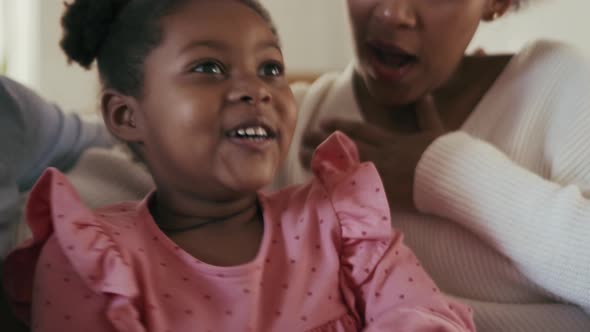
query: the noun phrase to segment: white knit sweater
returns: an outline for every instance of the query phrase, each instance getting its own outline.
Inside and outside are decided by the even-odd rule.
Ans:
[[[415,202],[421,214],[394,213],[394,226],[405,233],[407,242],[442,289],[474,307],[479,331],[590,331],[590,314],[590,62],[565,45],[548,42],[536,42],[516,55],[459,131],[443,136],[428,148],[418,166],[415,183]],[[319,119],[334,116],[361,121],[362,117],[352,90],[352,67],[343,73],[326,75],[311,86],[301,85],[293,88],[301,109],[294,144],[281,177],[282,184],[299,182],[308,176],[297,160],[297,146],[303,132],[317,125]]]

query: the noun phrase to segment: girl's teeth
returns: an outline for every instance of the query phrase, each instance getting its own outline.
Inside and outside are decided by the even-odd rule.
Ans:
[[[269,137],[269,134],[265,128],[261,127],[251,127],[249,128],[239,129],[235,130],[231,136],[234,136],[246,138],[265,138]]]
[[[256,131],[256,135],[261,136],[267,136],[266,130],[264,128],[259,127]]]

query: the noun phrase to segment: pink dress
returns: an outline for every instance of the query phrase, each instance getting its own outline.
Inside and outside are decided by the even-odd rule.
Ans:
[[[403,243],[401,233],[392,231],[388,205],[377,171],[371,163],[360,164],[354,143],[338,132],[318,148],[312,164],[316,177],[308,185],[292,187],[270,195],[259,194],[264,216],[264,235],[257,257],[248,264],[230,267],[211,266],[186,253],[162,233],[152,218],[147,207],[153,193],[141,202],[127,202],[93,211],[84,206],[64,175],[51,169],[44,174],[31,193],[27,211],[34,238],[10,254],[5,263],[4,284],[18,315],[31,324],[33,331],[81,331],[88,332],[121,331],[131,332],[286,331],[475,331],[470,309],[445,297],[426,274],[413,254]]]

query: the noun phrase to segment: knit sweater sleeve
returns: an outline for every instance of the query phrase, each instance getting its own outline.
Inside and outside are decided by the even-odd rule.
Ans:
[[[512,160],[509,155],[493,144],[463,132],[450,133],[436,140],[424,154],[416,171],[414,200],[419,211],[452,220],[473,232],[508,258],[531,280],[560,299],[580,305],[586,312],[590,312],[590,215],[590,93],[590,64],[577,57],[567,57],[562,60],[567,68],[563,70],[552,96],[547,96],[547,104],[550,109],[544,132],[539,132],[534,139],[544,140],[543,150],[535,153],[535,157],[542,160],[543,174],[538,174]]]

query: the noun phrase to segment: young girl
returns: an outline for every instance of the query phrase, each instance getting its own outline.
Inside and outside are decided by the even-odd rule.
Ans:
[[[283,71],[283,60],[275,31],[266,12],[254,0],[100,0],[77,0],[67,8],[64,19],[65,36],[62,45],[70,59],[88,68],[96,57],[104,89],[101,108],[106,125],[115,136],[129,144],[136,155],[144,161],[153,176],[157,188],[141,202],[126,202],[92,211],[84,206],[64,176],[55,170],[49,169],[32,190],[26,213],[34,238],[8,257],[4,282],[19,315],[30,323],[34,331],[361,331],[474,331],[469,309],[444,297],[422,269],[419,262],[403,244],[401,234],[392,232],[388,205],[381,183],[373,164],[360,164],[355,146],[344,135],[336,133],[318,148],[312,162],[315,178],[308,184],[267,195],[257,192],[270,183],[289,146],[296,119],[294,100]]]

